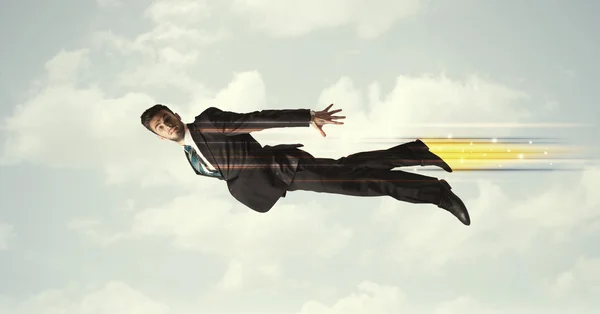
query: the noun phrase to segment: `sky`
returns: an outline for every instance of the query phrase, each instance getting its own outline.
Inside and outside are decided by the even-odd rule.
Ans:
[[[599,51],[599,1],[387,0],[214,0],[100,0],[0,1],[0,105],[0,314],[163,314],[272,313],[295,314],[430,313],[434,314],[533,313],[594,313],[600,304],[600,195],[597,191],[600,168],[594,160],[582,161],[576,171],[524,172],[427,172],[448,181],[472,214],[469,228],[435,205],[401,203],[390,198],[362,198],[297,191],[287,194],[268,214],[255,213],[232,198],[223,183],[194,175],[179,146],[158,140],[140,125],[140,112],[157,102],[171,106],[187,123],[209,106],[239,112],[267,109],[322,109],[332,103],[347,116],[344,126],[325,126],[326,138],[312,127],[275,129],[253,134],[262,144],[301,143],[314,156],[336,158],[359,151],[385,148],[420,137],[552,137],[585,147],[597,158]],[[467,128],[468,123],[510,123],[511,127]],[[530,123],[572,123],[572,127],[518,127]],[[423,126],[428,123],[463,124],[443,127]]]

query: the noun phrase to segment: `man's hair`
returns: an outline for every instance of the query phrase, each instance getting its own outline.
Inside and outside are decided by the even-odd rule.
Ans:
[[[150,122],[159,111],[164,110],[168,111],[172,114],[174,114],[171,109],[170,109],[166,106],[161,104],[157,104],[147,109],[142,113],[141,118],[141,123],[149,130],[154,133],[156,133],[151,129],[150,125]]]

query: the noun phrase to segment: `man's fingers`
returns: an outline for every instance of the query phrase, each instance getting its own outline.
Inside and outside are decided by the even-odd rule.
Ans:
[[[321,133],[322,133],[321,127],[319,123],[316,120],[315,123],[313,123],[314,128]]]
[[[322,128],[322,125],[315,123],[313,125],[320,133],[323,137],[326,137],[326,135]]]
[[[336,124],[340,125],[345,123],[341,121],[336,121],[329,119],[317,119],[319,120],[315,120],[315,126],[319,125],[332,124]]]
[[[334,119],[328,119],[330,120],[325,120],[324,123],[342,124],[344,123],[341,121],[337,121]]]
[[[318,128],[322,136],[325,137],[326,135],[324,131],[323,130],[322,126],[321,124]]]
[[[345,116],[331,116],[329,115],[325,116],[320,115],[316,115],[315,118],[316,119],[322,120],[325,121],[329,121],[333,119],[344,119],[347,117]]]
[[[313,120],[313,125],[320,133],[322,137],[326,137],[326,133],[323,131],[322,127],[327,124],[342,125],[345,123],[340,121],[335,121],[335,119],[345,119],[347,116],[333,116],[333,114],[338,113],[342,111],[342,109],[338,109],[328,112],[328,111],[333,105],[332,103],[322,111],[317,112],[315,117]]]

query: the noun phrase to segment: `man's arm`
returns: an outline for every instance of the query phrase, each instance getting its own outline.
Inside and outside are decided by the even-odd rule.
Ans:
[[[199,126],[206,132],[210,132],[210,130],[217,131],[229,136],[259,131],[274,128],[297,127],[309,127],[316,113],[308,109],[263,110],[246,113],[238,113],[229,111],[225,111],[211,106],[200,115],[205,115],[206,119],[201,119],[201,121],[208,121],[207,125]]]

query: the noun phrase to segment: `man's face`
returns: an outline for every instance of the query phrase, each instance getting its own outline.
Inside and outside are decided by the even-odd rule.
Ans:
[[[183,140],[185,135],[184,123],[181,120],[179,115],[170,113],[170,112],[165,110],[161,110],[154,116],[150,122],[150,126],[153,131],[162,139],[170,140],[172,141],[179,142]]]

